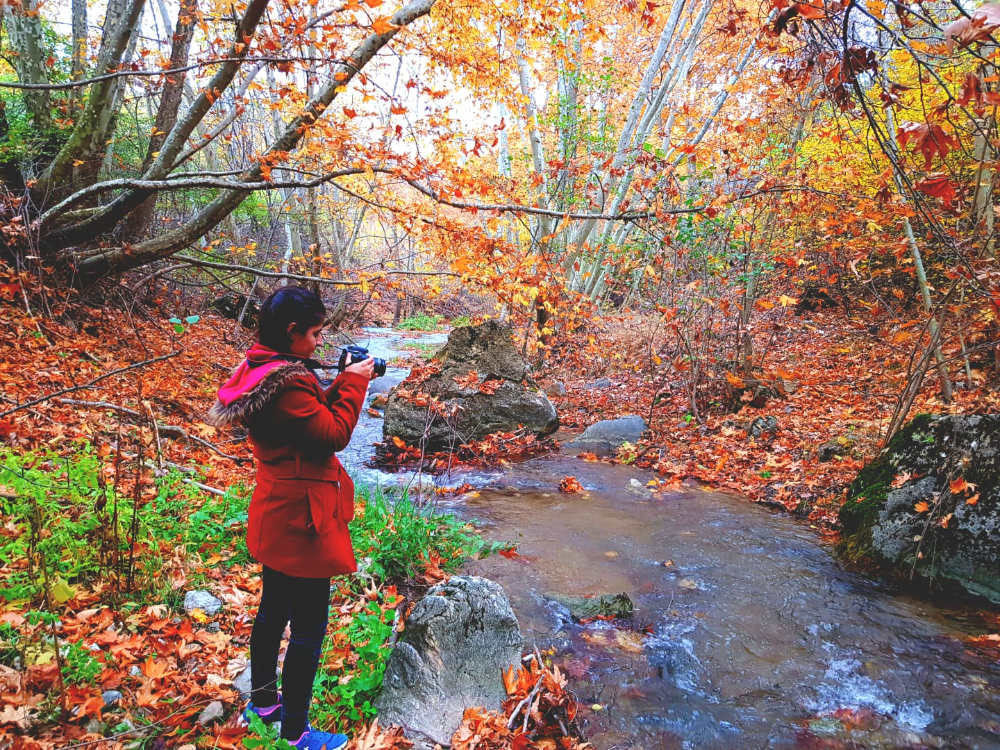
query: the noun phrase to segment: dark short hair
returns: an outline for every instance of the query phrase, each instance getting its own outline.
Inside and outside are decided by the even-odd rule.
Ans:
[[[297,330],[303,333],[310,328],[323,323],[326,317],[326,309],[321,299],[314,291],[298,286],[284,286],[271,293],[262,304],[258,319],[257,339],[262,345],[279,352],[289,352],[291,343],[289,325],[294,323]]]

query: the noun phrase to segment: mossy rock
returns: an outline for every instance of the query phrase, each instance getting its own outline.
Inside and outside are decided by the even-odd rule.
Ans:
[[[880,457],[866,466],[852,483],[840,514],[844,537],[839,550],[852,558],[873,560],[908,578],[912,572],[945,588],[957,587],[1000,604],[1000,415],[959,416],[921,414],[904,426]],[[962,485],[962,480],[975,488],[952,492],[950,487]]]
[[[574,619],[579,621],[592,619],[600,617],[620,619],[630,617],[634,611],[634,604],[625,592],[617,594],[603,594],[588,596],[578,596],[550,593],[545,596],[567,608]]]
[[[397,437],[411,445],[422,445],[429,451],[448,450],[492,434],[511,432],[522,428],[538,436],[549,435],[559,428],[557,410],[530,376],[530,366],[514,345],[510,327],[491,320],[479,325],[456,328],[450,334],[446,345],[434,355],[433,364],[438,371],[415,383],[412,376],[391,391],[385,407],[383,433],[387,441]]]

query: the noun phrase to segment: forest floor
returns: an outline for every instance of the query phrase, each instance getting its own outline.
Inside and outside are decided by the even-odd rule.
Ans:
[[[564,428],[583,428],[599,420],[631,414],[642,416],[650,427],[648,438],[620,450],[615,460],[654,469],[668,485],[688,479],[735,492],[744,497],[791,511],[825,531],[836,531],[838,511],[851,481],[865,462],[876,455],[905,382],[914,337],[923,321],[900,321],[876,326],[868,320],[847,320],[841,309],[802,313],[777,308],[765,323],[774,331],[756,376],[772,396],[758,406],[739,401],[741,391],[753,396],[753,384],[736,376],[704,381],[703,392],[715,396],[694,415],[682,365],[680,372],[656,365],[651,342],[658,339],[656,321],[641,317],[607,318],[591,327],[591,344],[551,357],[539,376],[540,383],[563,382],[567,396],[554,398]],[[1000,391],[985,386],[993,374],[972,369],[973,382],[956,381],[953,403],[943,404],[936,375],[930,374],[910,413],[996,413],[1000,408]],[[776,427],[752,435],[755,420],[759,426],[769,417],[776,418]]]

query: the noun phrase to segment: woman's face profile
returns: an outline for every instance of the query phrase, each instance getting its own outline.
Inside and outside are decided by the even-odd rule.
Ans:
[[[290,353],[303,358],[310,358],[317,348],[323,343],[322,334],[323,325],[321,324],[310,327],[304,333],[297,329],[294,323],[289,325],[290,343]]]

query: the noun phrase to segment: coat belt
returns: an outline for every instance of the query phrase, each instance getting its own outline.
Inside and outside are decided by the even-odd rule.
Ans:
[[[339,485],[339,467],[334,467],[324,464],[319,464],[302,460],[299,456],[273,461],[259,460],[259,472],[272,479],[305,479],[309,480],[331,482]]]

